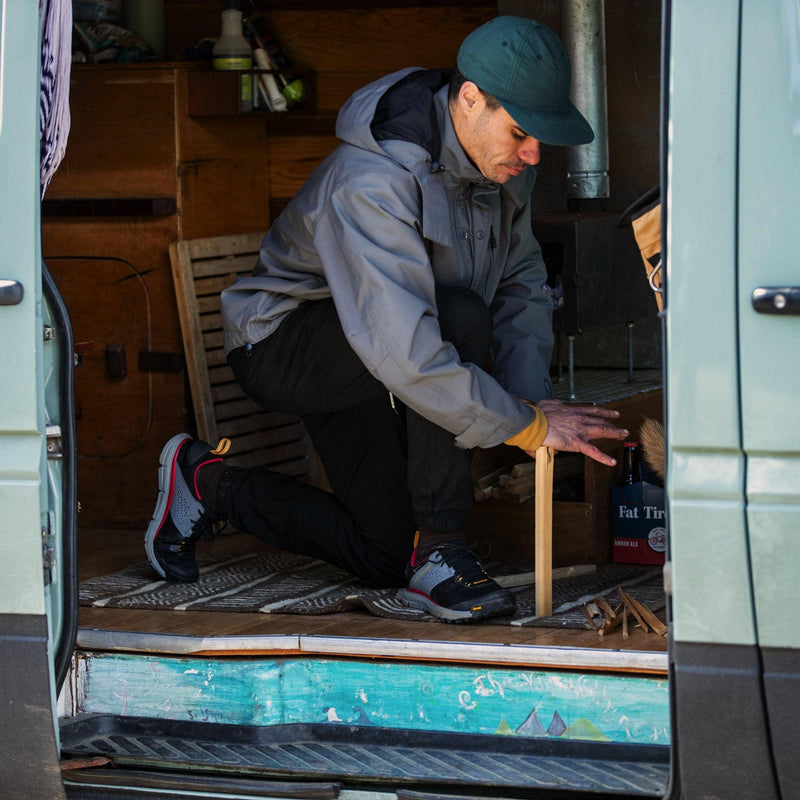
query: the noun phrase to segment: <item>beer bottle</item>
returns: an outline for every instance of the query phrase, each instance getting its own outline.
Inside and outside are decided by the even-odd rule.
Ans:
[[[626,441],[623,446],[623,465],[622,476],[619,486],[628,486],[641,482],[639,445],[639,441]]]

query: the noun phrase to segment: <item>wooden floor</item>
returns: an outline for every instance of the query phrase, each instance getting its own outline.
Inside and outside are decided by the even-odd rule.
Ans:
[[[79,625],[85,636],[91,631],[119,631],[204,637],[259,637],[291,635],[319,637],[352,637],[393,640],[482,643],[496,645],[531,645],[552,648],[585,648],[663,653],[667,650],[666,638],[634,628],[626,639],[620,629],[604,636],[588,631],[490,625],[407,622],[378,618],[366,612],[351,612],[317,616],[246,613],[223,613],[203,611],[159,611],[92,608],[80,607]],[[144,560],[142,531],[82,530],[79,535],[79,580],[87,580]],[[198,543],[198,552],[239,554],[266,550],[267,546],[248,536],[238,533]]]

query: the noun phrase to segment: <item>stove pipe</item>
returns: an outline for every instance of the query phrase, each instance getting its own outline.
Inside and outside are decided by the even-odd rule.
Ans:
[[[570,98],[587,119],[595,132],[595,140],[588,144],[567,148],[567,198],[572,199],[606,198],[610,196],[607,111],[606,100],[606,66],[604,0],[561,0],[561,16],[562,38],[571,59],[572,75]]]

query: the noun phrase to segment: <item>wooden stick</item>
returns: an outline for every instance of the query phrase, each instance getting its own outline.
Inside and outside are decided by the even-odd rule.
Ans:
[[[501,475],[510,473],[514,466],[514,462],[512,462],[499,467],[485,474],[478,477],[474,480],[474,485],[480,488],[485,488],[496,483]]]
[[[496,583],[505,588],[511,588],[531,585],[535,585],[536,580],[534,571],[509,574],[498,576],[493,576]],[[596,565],[592,564],[581,564],[578,565],[554,568],[551,576],[553,581],[569,577],[593,574],[596,572]]]
[[[598,607],[594,602],[590,601],[582,606],[581,608],[589,623],[593,629],[598,630],[602,627],[606,620]]]
[[[602,596],[598,595],[594,601],[602,611],[606,614],[607,618],[612,619],[616,617],[619,607],[618,607],[616,611],[612,608],[606,599]]]
[[[511,471],[511,476],[516,478],[531,475],[533,475],[535,471],[535,462],[531,461],[532,462],[525,462],[514,465]]]
[[[626,606],[636,619],[639,625],[643,630],[645,634],[649,632],[649,627],[643,616],[639,612],[637,608],[634,604],[633,598],[620,588],[618,588],[617,591],[618,596],[622,599]]]
[[[663,636],[667,633],[667,626],[645,605],[634,598],[626,592],[622,592],[627,599],[628,604],[634,608],[650,628],[652,628],[658,635]]]
[[[553,468],[553,449],[543,446],[537,449],[535,473],[534,549],[535,559],[534,567],[535,575],[535,615],[541,617],[546,617],[552,615],[552,520]]]

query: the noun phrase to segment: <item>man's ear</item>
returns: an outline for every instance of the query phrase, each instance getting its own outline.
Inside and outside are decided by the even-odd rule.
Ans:
[[[465,112],[469,114],[479,110],[483,101],[483,97],[478,87],[474,82],[467,80],[460,87],[458,99]]]

